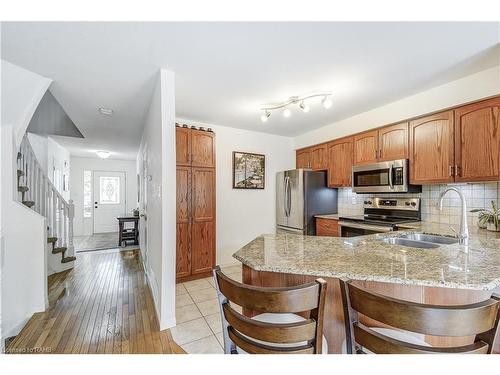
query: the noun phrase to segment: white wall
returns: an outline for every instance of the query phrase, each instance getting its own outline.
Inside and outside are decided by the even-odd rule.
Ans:
[[[205,124],[185,119],[177,119],[178,123],[212,128],[216,135],[216,197],[217,201],[216,212],[216,242],[217,264],[225,265],[237,262],[231,255],[244,245],[263,233],[274,233],[276,224],[275,218],[276,178],[276,172],[295,168],[295,154],[293,150],[291,138],[209,124]],[[266,167],[265,190],[245,190],[232,188],[232,151],[240,151],[264,154],[266,158],[265,163]]]
[[[17,180],[13,175],[17,169],[16,162],[17,148],[15,144],[13,126],[2,124],[1,166],[2,204],[1,218],[3,242],[1,258],[1,296],[2,336],[7,337],[17,335],[22,328],[35,312],[44,311],[47,305],[47,275],[46,254],[47,250],[46,235],[46,222],[45,218],[13,199],[15,193],[17,195]]]
[[[151,102],[140,145],[137,161],[137,169],[141,179],[141,198],[140,207],[143,207],[145,192],[147,196],[147,221],[141,218],[140,227],[140,244],[149,284],[151,288],[157,312],[160,322],[160,329],[165,329],[175,325],[175,257],[176,247],[175,236],[176,194],[175,141],[175,76],[173,72],[161,69]],[[143,164],[147,166],[147,176],[143,175]],[[147,192],[142,188],[145,184]]]
[[[16,162],[17,150],[34,112],[51,81],[36,74],[1,60],[1,142],[1,220],[2,226],[0,230],[3,240],[1,258],[1,322],[2,326],[1,330],[3,338],[17,334],[34,312],[43,311],[47,305],[46,226],[46,222],[43,217],[14,200],[14,196],[17,195]]]
[[[137,207],[137,179],[136,162],[132,160],[123,160],[77,157],[71,156],[71,163],[70,196],[75,206],[74,231],[74,236],[89,235],[93,234],[93,218],[83,218],[83,183],[85,170],[96,171],[112,171],[114,172],[121,171],[125,172],[126,194],[126,212],[131,214],[131,211]]]
[[[385,125],[457,105],[500,94],[500,66],[497,66],[417,94],[388,104],[300,135],[294,138],[295,148],[300,148]]]

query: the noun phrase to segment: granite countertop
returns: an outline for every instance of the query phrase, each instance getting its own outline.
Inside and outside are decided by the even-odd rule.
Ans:
[[[397,283],[402,284],[481,290],[492,290],[500,285],[500,233],[470,228],[470,237],[467,254],[464,246],[458,244],[446,245],[431,249],[421,249],[389,244],[380,240],[389,237],[396,237],[413,232],[443,235],[454,235],[448,225],[419,222],[411,224],[409,228],[387,233],[348,238],[307,236],[292,234],[266,234],[259,236],[235,253],[233,257],[255,270],[327,277],[344,277],[354,279]]]
[[[335,220],[339,220],[339,215],[337,214],[323,214],[321,215],[315,215],[315,218],[332,219]]]

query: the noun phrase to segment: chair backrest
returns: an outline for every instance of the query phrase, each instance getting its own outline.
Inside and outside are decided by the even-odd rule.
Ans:
[[[325,280],[319,279],[312,283],[294,287],[276,288],[257,287],[240,283],[224,275],[218,266],[213,269],[214,277],[220,305],[223,328],[225,353],[235,353],[237,346],[247,353],[264,354],[322,354],[323,324],[326,284]],[[307,319],[290,323],[273,323],[260,321],[244,316],[233,308],[232,304],[238,305],[245,309],[260,313],[273,313],[277,314],[296,313],[306,313]]]
[[[381,295],[353,285],[351,280],[340,279],[346,329],[347,353],[363,353],[363,348],[375,353],[401,353],[405,354],[418,353],[491,353],[499,326],[500,310],[500,298],[496,295],[482,302],[465,305],[439,306],[410,302]],[[475,336],[474,342],[468,345],[451,347],[437,347],[418,345],[398,340],[384,335],[359,322],[358,313],[384,324],[401,330],[428,335],[453,337],[470,336]]]

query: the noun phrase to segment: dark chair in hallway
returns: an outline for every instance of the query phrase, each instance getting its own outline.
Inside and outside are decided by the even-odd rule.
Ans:
[[[221,312],[224,342],[224,350],[226,354],[248,353],[255,354],[320,354],[327,351],[326,341],[323,336],[323,318],[326,288],[326,281],[319,279],[312,283],[295,287],[279,288],[268,288],[245,285],[237,282],[225,276],[217,265],[213,271]],[[250,318],[241,314],[233,308],[233,304],[239,305],[247,311],[251,311],[259,314]]]

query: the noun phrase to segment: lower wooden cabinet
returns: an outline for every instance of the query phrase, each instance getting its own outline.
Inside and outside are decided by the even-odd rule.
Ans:
[[[338,222],[338,220],[334,219],[320,218],[316,218],[316,235],[319,236],[327,236],[338,237],[340,236],[340,232]]]
[[[204,274],[211,271],[215,264],[215,223],[212,221],[196,222],[192,224],[191,239],[191,274],[193,275]]]

